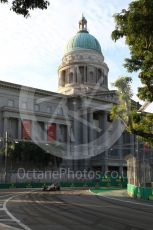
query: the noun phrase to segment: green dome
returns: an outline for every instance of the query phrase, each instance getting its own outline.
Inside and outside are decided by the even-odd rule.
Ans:
[[[91,35],[86,31],[79,31],[75,36],[70,39],[66,47],[65,52],[66,53],[73,51],[80,50],[80,49],[85,50],[85,49],[89,50],[93,50],[101,54],[102,53],[101,51],[101,47],[98,41],[95,37]]]

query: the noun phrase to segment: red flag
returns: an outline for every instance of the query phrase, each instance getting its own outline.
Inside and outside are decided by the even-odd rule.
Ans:
[[[48,124],[48,141],[52,142],[56,140],[56,124]]]
[[[23,120],[22,123],[22,139],[30,140],[31,138],[31,121],[29,120]]]

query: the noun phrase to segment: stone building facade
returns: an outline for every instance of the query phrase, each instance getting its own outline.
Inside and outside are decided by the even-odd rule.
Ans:
[[[89,169],[112,170],[123,171],[126,167],[125,155],[133,152],[133,136],[125,133],[123,126],[119,121],[113,122],[110,120],[109,113],[113,104],[117,103],[116,92],[108,89],[108,75],[109,69],[104,59],[99,42],[88,32],[86,19],[83,16],[79,22],[79,31],[67,44],[61,64],[58,69],[58,78],[59,82],[58,93],[23,86],[6,82],[0,81],[0,136],[4,137],[5,133],[8,132],[8,136],[14,140],[19,141],[23,140],[32,141],[36,143],[48,143],[53,142],[59,145],[63,146],[64,151],[62,156],[63,160],[62,167],[70,167],[74,169]]]

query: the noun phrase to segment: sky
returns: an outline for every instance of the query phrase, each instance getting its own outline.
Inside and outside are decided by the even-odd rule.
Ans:
[[[88,22],[88,29],[91,34],[97,38],[101,46],[104,57],[109,69],[109,88],[112,88],[111,84],[120,76],[131,76],[133,80],[133,84],[134,99],[138,100],[136,97],[137,87],[141,85],[141,84],[136,74],[131,74],[127,73],[123,66],[124,60],[125,58],[129,57],[129,51],[123,38],[115,43],[111,38],[111,32],[114,30],[115,26],[113,15],[120,12],[122,9],[127,8],[131,0],[76,0],[51,0],[50,5],[47,10],[37,10],[31,11],[31,16],[27,19],[10,11],[10,6],[5,4],[0,4],[0,80],[11,82],[24,85],[38,88],[56,92],[58,87],[58,76],[57,69],[61,62],[62,57],[64,53],[64,49],[70,38],[75,35],[78,30],[78,22],[83,12]],[[148,109],[151,113],[153,110],[153,104]]]

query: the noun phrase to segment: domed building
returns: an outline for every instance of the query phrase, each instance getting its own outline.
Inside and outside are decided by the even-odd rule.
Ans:
[[[117,99],[115,91],[110,91],[108,88],[108,75],[109,69],[107,65],[104,61],[104,58],[100,44],[96,38],[88,32],[87,21],[83,15],[79,23],[79,30],[68,42],[65,48],[61,64],[58,69],[58,77],[59,83],[58,88],[58,92],[64,95],[67,95],[67,105],[69,109],[69,119],[72,120],[70,135],[70,148],[69,150],[70,154],[74,160],[72,163],[74,169],[83,168],[97,169],[105,171],[114,169],[121,172],[126,165],[122,157],[121,150],[116,151],[112,147],[118,140],[120,145],[122,144],[122,137],[121,124],[113,122],[109,119],[109,113],[114,103],[117,103]],[[109,155],[114,153],[114,150],[118,156],[118,160],[109,162]],[[68,164],[68,159],[64,164]]]
[[[62,162],[59,168],[69,168],[74,171],[78,170],[99,170],[105,172],[114,170],[121,173],[126,167],[125,155],[133,152],[133,137],[126,134],[122,125],[119,121],[111,121],[109,114],[113,104],[117,104],[117,99],[116,92],[108,89],[108,75],[109,69],[107,65],[104,61],[104,58],[100,44],[96,38],[88,32],[87,21],[83,15],[79,23],[79,30],[68,42],[65,48],[63,58],[58,70],[58,93],[33,88],[15,84],[8,82],[0,81],[0,136],[2,140],[6,133],[9,139],[15,143],[24,141],[33,142],[37,145],[44,146],[47,153],[50,151],[49,146],[53,144],[63,151],[55,151],[56,156],[62,158]],[[15,175],[10,174],[10,183],[14,180],[19,182]],[[3,170],[4,166],[4,162],[0,155],[1,170]],[[128,151],[123,147],[128,142]],[[51,166],[54,169],[58,169],[56,164]]]
[[[101,47],[97,39],[88,32],[87,27],[87,21],[83,15],[79,23],[79,30],[76,35],[71,38],[68,43],[65,49],[64,55],[62,59],[62,62],[58,69],[59,81],[59,90],[58,88],[59,93],[70,95],[69,94],[78,94],[88,93],[92,91],[104,91],[108,91],[108,72],[109,70],[107,65],[104,61],[104,57],[101,50]]]

